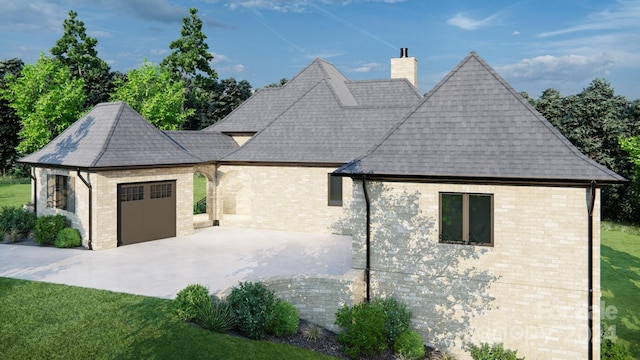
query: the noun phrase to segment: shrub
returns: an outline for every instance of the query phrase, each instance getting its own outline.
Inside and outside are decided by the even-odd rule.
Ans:
[[[505,349],[502,343],[490,345],[487,343],[481,343],[481,346],[471,345],[470,347],[470,351],[472,359],[477,360],[522,360],[525,358],[518,358],[516,351]]]
[[[16,241],[20,238],[27,237],[34,228],[36,223],[36,217],[34,213],[26,209],[15,207],[9,207],[5,206],[0,209],[0,235],[6,233],[10,234],[12,241]]]
[[[299,325],[299,318],[297,310],[290,302],[280,300],[276,302],[272,308],[270,320],[267,326],[267,332],[278,337],[284,337],[296,333]]]
[[[632,360],[633,358],[628,348],[617,342],[607,338],[603,338],[601,341],[601,360]]]
[[[424,346],[422,340],[420,336],[417,332],[409,330],[409,331],[404,332],[397,337],[394,343],[393,348],[395,352],[404,358],[409,359],[419,359],[425,357],[425,351]]]
[[[215,297],[207,299],[196,305],[196,322],[208,330],[220,333],[226,333],[235,327],[235,316],[228,302]]]
[[[54,243],[55,246],[59,248],[68,248],[81,246],[82,242],[81,236],[78,230],[74,228],[68,227],[59,231],[59,232]]]
[[[324,332],[322,328],[314,324],[309,324],[302,329],[302,334],[305,340],[315,342],[319,341],[324,335]]]
[[[394,298],[387,298],[385,299],[378,299],[374,301],[374,305],[381,307],[386,316],[385,329],[385,338],[389,347],[393,346],[399,335],[411,330],[411,323],[412,313],[408,310],[404,304],[400,303]]]
[[[380,353],[387,348],[385,336],[385,324],[387,321],[387,317],[381,307],[371,303],[360,303],[350,308],[345,305],[336,312],[336,324],[342,328],[343,332],[338,335],[337,340],[344,345],[344,353],[354,359],[363,356],[369,357]]]
[[[190,284],[179,292],[178,293],[173,303],[174,305],[174,312],[179,319],[187,321],[194,321],[197,317],[198,307],[207,302],[211,302],[212,300],[209,294],[208,288],[199,284]]]
[[[63,229],[67,227],[67,220],[65,216],[59,214],[55,215],[51,215],[43,216],[37,219],[34,233],[35,241],[41,246],[53,244],[56,238],[58,233]]]
[[[228,299],[236,317],[238,330],[251,339],[260,339],[264,338],[266,330],[271,318],[273,306],[276,304],[276,298],[274,292],[270,290],[263,284],[258,282],[254,283],[250,282],[241,282],[238,286],[233,288]]]

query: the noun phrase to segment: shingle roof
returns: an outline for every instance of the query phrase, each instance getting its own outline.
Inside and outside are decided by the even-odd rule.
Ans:
[[[323,163],[340,164],[348,162],[366,151],[414,106],[422,97],[408,81],[386,80],[366,82],[350,82],[330,64],[316,61],[312,64],[323,66],[308,67],[293,80],[298,80],[302,75],[310,84],[312,78],[315,84],[302,93],[256,135],[236,151],[221,160],[225,161],[297,163]],[[321,68],[323,72],[314,76],[306,76],[305,72]],[[296,85],[300,91],[306,87]]]
[[[558,181],[567,180],[618,182],[625,179],[584,156],[525,100],[475,53],[471,51],[424,99],[415,109],[400,122],[367,154],[337,170],[341,174],[371,174],[390,176],[401,176],[468,178],[533,179]]]
[[[165,133],[190,153],[205,161],[214,161],[219,159],[237,149],[238,145],[232,138],[219,132],[207,131],[163,131]]]
[[[167,135],[156,128],[135,111],[123,102],[99,103],[88,113],[72,125],[42,149],[21,159],[20,162],[36,164],[66,166],[86,168],[101,168],[185,164],[202,162],[199,158],[191,154]]]

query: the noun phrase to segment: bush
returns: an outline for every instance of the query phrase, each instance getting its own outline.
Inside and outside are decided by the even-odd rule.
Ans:
[[[196,305],[196,322],[208,330],[220,333],[226,333],[235,327],[235,316],[228,302],[215,297],[203,301]]]
[[[74,228],[68,227],[61,230],[58,234],[54,243],[55,246],[59,248],[69,248],[81,246],[82,242],[81,236],[78,230]]]
[[[5,233],[10,234],[12,241],[16,241],[20,238],[27,237],[34,228],[36,223],[36,217],[34,213],[26,209],[15,207],[9,207],[5,206],[0,209],[0,235]]]
[[[268,289],[261,283],[243,282],[233,289],[228,299],[236,317],[238,330],[251,339],[260,339],[264,338],[267,327],[271,320],[273,306],[276,304],[276,298],[274,292]]]
[[[272,308],[270,320],[267,326],[267,332],[278,337],[284,337],[296,333],[299,325],[299,318],[297,310],[290,302],[280,300],[276,302]]]
[[[35,241],[41,246],[53,244],[59,232],[63,229],[67,227],[67,220],[65,216],[58,214],[56,215],[51,215],[43,216],[37,219],[34,233]]]
[[[204,306],[203,304],[207,302],[211,302],[212,300],[209,294],[208,288],[199,284],[190,284],[179,292],[178,293],[173,303],[174,305],[174,312],[179,319],[187,321],[192,321],[196,319],[198,314],[198,307]]]
[[[524,358],[518,358],[516,351],[509,350],[504,348],[502,343],[498,344],[494,344],[490,346],[488,343],[481,343],[481,346],[471,345],[470,347],[470,351],[472,359],[477,360],[524,360]]]
[[[601,360],[632,360],[633,358],[628,348],[617,342],[607,338],[601,339]]]
[[[398,336],[406,332],[411,330],[411,323],[412,313],[408,310],[404,304],[400,303],[394,298],[387,298],[385,299],[378,299],[374,301],[374,305],[381,307],[386,316],[385,329],[385,338],[389,347],[393,346]]]
[[[393,348],[395,352],[404,358],[409,359],[419,359],[425,357],[425,351],[424,346],[422,340],[420,336],[417,332],[409,330],[409,331],[404,332],[397,337],[394,343]]]
[[[387,316],[381,307],[371,303],[360,303],[350,308],[346,306],[341,307],[336,314],[336,324],[340,326],[344,331],[337,336],[337,341],[344,345],[344,353],[353,359],[363,356],[369,357],[380,353],[387,348],[385,336],[385,324],[387,321]]]

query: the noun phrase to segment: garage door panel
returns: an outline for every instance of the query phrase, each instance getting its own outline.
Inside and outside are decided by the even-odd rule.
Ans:
[[[176,236],[176,208],[175,181],[162,182],[125,184],[118,185],[118,196],[119,200],[118,213],[118,228],[119,244],[124,245],[170,237]]]

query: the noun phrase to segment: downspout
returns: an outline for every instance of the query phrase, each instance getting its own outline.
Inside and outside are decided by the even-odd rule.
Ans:
[[[370,293],[371,282],[370,281],[370,239],[371,235],[370,224],[370,200],[366,184],[366,175],[362,175],[363,186],[363,190],[365,199],[366,209],[366,264],[365,273],[366,295],[366,300],[367,304],[371,300]]]
[[[92,187],[90,183],[81,175],[80,168],[77,168],[77,175],[81,180],[87,187],[89,192],[89,208],[88,213],[89,211],[88,238],[88,249],[92,251]]]
[[[31,167],[29,174],[30,177],[33,181],[33,199],[34,213],[37,217],[37,181],[35,173],[36,172],[35,167]]]
[[[588,206],[588,326],[589,330],[588,359],[593,360],[593,337],[597,335],[593,329],[593,274],[593,212],[595,203],[596,191],[596,181],[592,180],[589,188],[590,196]],[[600,332],[598,329],[598,337]]]

